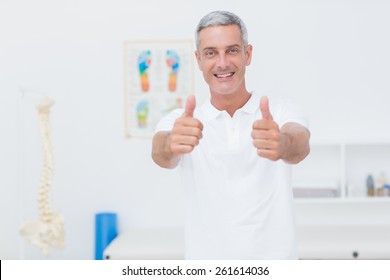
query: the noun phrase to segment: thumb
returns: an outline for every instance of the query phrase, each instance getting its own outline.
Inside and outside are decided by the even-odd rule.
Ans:
[[[262,96],[260,102],[260,108],[262,115],[262,119],[269,120],[273,120],[273,118],[270,112],[269,107],[269,101],[267,96]]]
[[[195,97],[194,95],[190,95],[187,97],[185,109],[183,116],[184,117],[193,117],[194,109],[195,111],[196,103]]]

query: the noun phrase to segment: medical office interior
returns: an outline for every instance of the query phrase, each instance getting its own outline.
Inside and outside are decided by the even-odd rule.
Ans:
[[[120,259],[179,259],[183,257],[183,212],[182,193],[178,171],[159,168],[151,159],[151,137],[126,137],[125,60],[124,46],[126,42],[191,41],[194,50],[193,38],[196,26],[201,17],[212,10],[229,10],[240,16],[247,25],[250,43],[254,46],[252,63],[247,69],[247,88],[271,96],[290,98],[302,106],[310,119],[311,153],[305,161],[293,168],[293,180],[300,259],[390,259],[390,72],[390,38],[388,34],[390,6],[389,1],[371,0],[231,1],[127,0],[95,1],[1,0],[0,5],[0,116],[1,138],[0,175],[1,201],[0,259],[96,259],[97,218],[99,213],[115,213],[114,235],[104,247],[103,258]],[[50,246],[43,250],[20,232],[29,221],[38,221],[45,208],[58,213],[58,247]],[[208,89],[193,57],[191,59],[193,90],[199,104],[208,96]],[[45,180],[52,180],[51,184],[42,190]],[[41,104],[41,111],[37,110],[36,104]]]

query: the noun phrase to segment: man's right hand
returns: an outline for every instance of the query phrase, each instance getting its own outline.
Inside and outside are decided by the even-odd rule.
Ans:
[[[172,129],[170,137],[170,146],[172,153],[176,156],[192,152],[192,151],[199,143],[199,141],[202,137],[203,124],[197,119],[193,115],[196,105],[195,96],[191,95],[187,97],[185,110],[182,116],[176,120]]]

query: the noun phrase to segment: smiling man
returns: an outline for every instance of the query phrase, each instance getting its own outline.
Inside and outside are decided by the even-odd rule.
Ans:
[[[291,183],[291,164],[299,163],[308,155],[310,134],[305,116],[291,103],[279,99],[271,100],[261,94],[247,91],[245,81],[245,69],[250,65],[252,56],[252,47],[248,42],[246,27],[239,17],[227,11],[215,11],[202,18],[196,30],[196,56],[199,67],[210,90],[210,99],[197,108],[194,96],[188,96],[185,108],[175,110],[162,119],[157,125],[152,148],[152,158],[160,166],[166,168],[180,168],[185,192],[186,217],[185,228],[185,259],[297,259],[297,252]]]

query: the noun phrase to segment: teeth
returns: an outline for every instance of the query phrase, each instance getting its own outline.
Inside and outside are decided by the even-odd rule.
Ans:
[[[225,78],[233,75],[233,73],[227,73],[225,74],[217,74],[216,76],[219,78]]]

